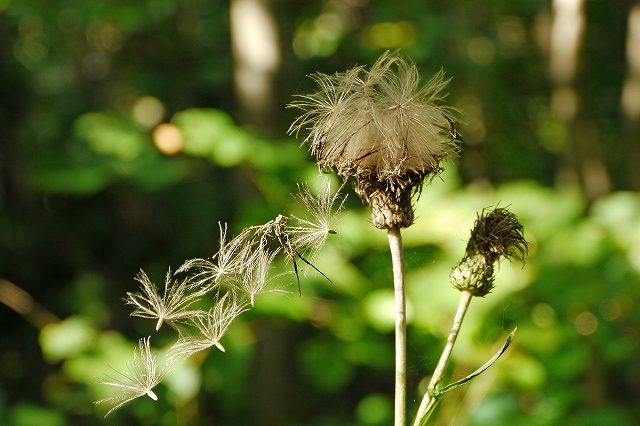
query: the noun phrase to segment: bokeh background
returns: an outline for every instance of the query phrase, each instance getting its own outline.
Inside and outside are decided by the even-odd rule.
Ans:
[[[458,296],[448,283],[448,273],[461,256],[476,213],[489,206],[508,207],[520,217],[532,246],[526,265],[502,263],[493,294],[473,302],[452,359],[451,377],[461,378],[485,362],[517,325],[514,343],[496,365],[465,387],[450,394],[439,407],[437,425],[635,425],[640,423],[640,195],[640,15],[640,4],[630,0],[373,1],[369,0],[192,0],[88,1],[0,0],[0,425],[389,425],[392,417],[393,358],[392,279],[384,232],[370,227],[367,212],[353,193],[316,265],[332,278],[333,285],[311,272],[302,282],[303,294],[269,294],[258,299],[257,307],[236,321],[223,340],[228,352],[212,352],[190,360],[157,388],[159,402],[142,397],[108,417],[91,403],[106,394],[97,382],[110,366],[124,367],[138,338],[153,334],[152,342],[159,348],[176,338],[169,329],[154,334],[154,322],[131,317],[121,298],[137,287],[133,277],[142,267],[157,281],[187,258],[208,256],[216,250],[219,221],[228,221],[233,232],[295,209],[291,196],[300,181],[317,188],[321,177],[305,148],[285,133],[296,113],[285,107],[294,94],[314,90],[308,74],[318,71],[329,73],[372,62],[386,49],[400,49],[418,65],[425,80],[443,67],[451,78],[448,102],[460,111],[463,151],[417,200],[415,225],[405,231],[409,301],[409,413],[414,413],[449,328]]]

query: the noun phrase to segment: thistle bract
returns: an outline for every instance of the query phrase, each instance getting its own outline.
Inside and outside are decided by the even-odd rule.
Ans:
[[[457,132],[449,110],[440,105],[447,82],[443,72],[439,72],[426,84],[421,87],[418,71],[414,64],[405,60],[397,53],[387,52],[380,57],[369,70],[360,66],[345,72],[329,75],[318,73],[311,76],[319,86],[318,92],[301,96],[289,106],[301,109],[304,113],[290,126],[289,133],[307,133],[304,139],[322,170],[335,169],[344,180],[353,178],[356,192],[371,208],[373,224],[378,228],[395,229],[409,226],[413,221],[412,194],[420,191],[424,178],[439,173],[442,160],[457,150]]]
[[[460,291],[467,291],[477,297],[482,297],[486,295],[493,289],[494,283],[494,268],[493,264],[487,264],[485,258],[480,255],[475,255],[470,257],[465,257],[452,271],[450,275],[451,284]]]
[[[528,249],[528,244],[523,235],[524,230],[516,215],[504,208],[496,208],[490,211],[483,211],[478,217],[471,232],[471,236],[466,249],[466,255],[471,256],[476,254],[480,254],[486,259],[487,263],[494,263],[501,255],[508,259],[514,259],[523,261]]]

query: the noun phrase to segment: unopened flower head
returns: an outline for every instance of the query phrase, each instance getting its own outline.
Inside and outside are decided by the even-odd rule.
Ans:
[[[473,227],[464,258],[452,271],[450,277],[452,285],[461,291],[467,291],[474,296],[483,297],[492,290],[494,283],[494,266],[501,256],[509,259],[524,260],[528,250],[528,244],[523,235],[523,228],[514,214],[503,208],[497,208],[490,211],[483,211],[478,217]]]
[[[469,257],[465,256],[462,260],[452,271],[450,275],[451,285],[461,291],[466,291],[477,297],[483,297],[489,293],[494,288],[494,265],[491,263],[487,264],[484,257],[480,255],[474,255]]]
[[[457,150],[457,134],[450,110],[440,105],[447,82],[442,72],[437,73],[427,84],[421,87],[418,71],[414,64],[405,60],[397,53],[387,52],[380,57],[369,70],[361,66],[345,72],[328,75],[319,73],[312,76],[320,88],[317,92],[301,97],[290,105],[304,111],[290,128],[290,133],[306,133],[305,140],[322,170],[334,168],[343,179],[354,177],[355,191],[371,207],[373,224],[380,228],[399,228],[408,226],[413,222],[412,193],[420,191],[424,178],[439,173],[442,160]]]
[[[118,377],[110,377],[100,383],[116,388],[117,393],[110,397],[95,402],[95,404],[103,404],[112,405],[105,417],[115,410],[134,399],[146,395],[156,401],[158,398],[153,389],[165,376],[169,372],[170,365],[168,364],[158,367],[156,360],[151,351],[150,344],[150,337],[139,339],[139,345],[134,351],[132,359],[125,372],[114,370]]]

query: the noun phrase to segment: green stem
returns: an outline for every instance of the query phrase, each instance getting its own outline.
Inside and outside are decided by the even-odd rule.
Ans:
[[[404,272],[403,247],[401,234],[399,229],[388,229],[388,237],[393,266],[394,284],[395,308],[395,383],[394,426],[406,426],[406,308],[404,282]]]
[[[472,297],[471,293],[467,291],[462,291],[460,297],[459,303],[447,341],[431,379],[416,416],[413,426],[422,426],[426,424],[430,416],[433,412],[442,394],[438,391],[444,376],[445,371],[460,329]]]

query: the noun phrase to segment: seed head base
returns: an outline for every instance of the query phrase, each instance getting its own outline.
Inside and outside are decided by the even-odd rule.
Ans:
[[[345,181],[351,177],[354,177],[354,190],[362,200],[370,207],[372,224],[379,229],[397,229],[409,227],[413,223],[414,217],[414,212],[411,200],[414,193],[420,193],[425,178],[438,172],[433,170],[419,172],[411,171],[398,175],[391,175],[381,176],[378,170],[371,168],[337,168],[338,173]]]

